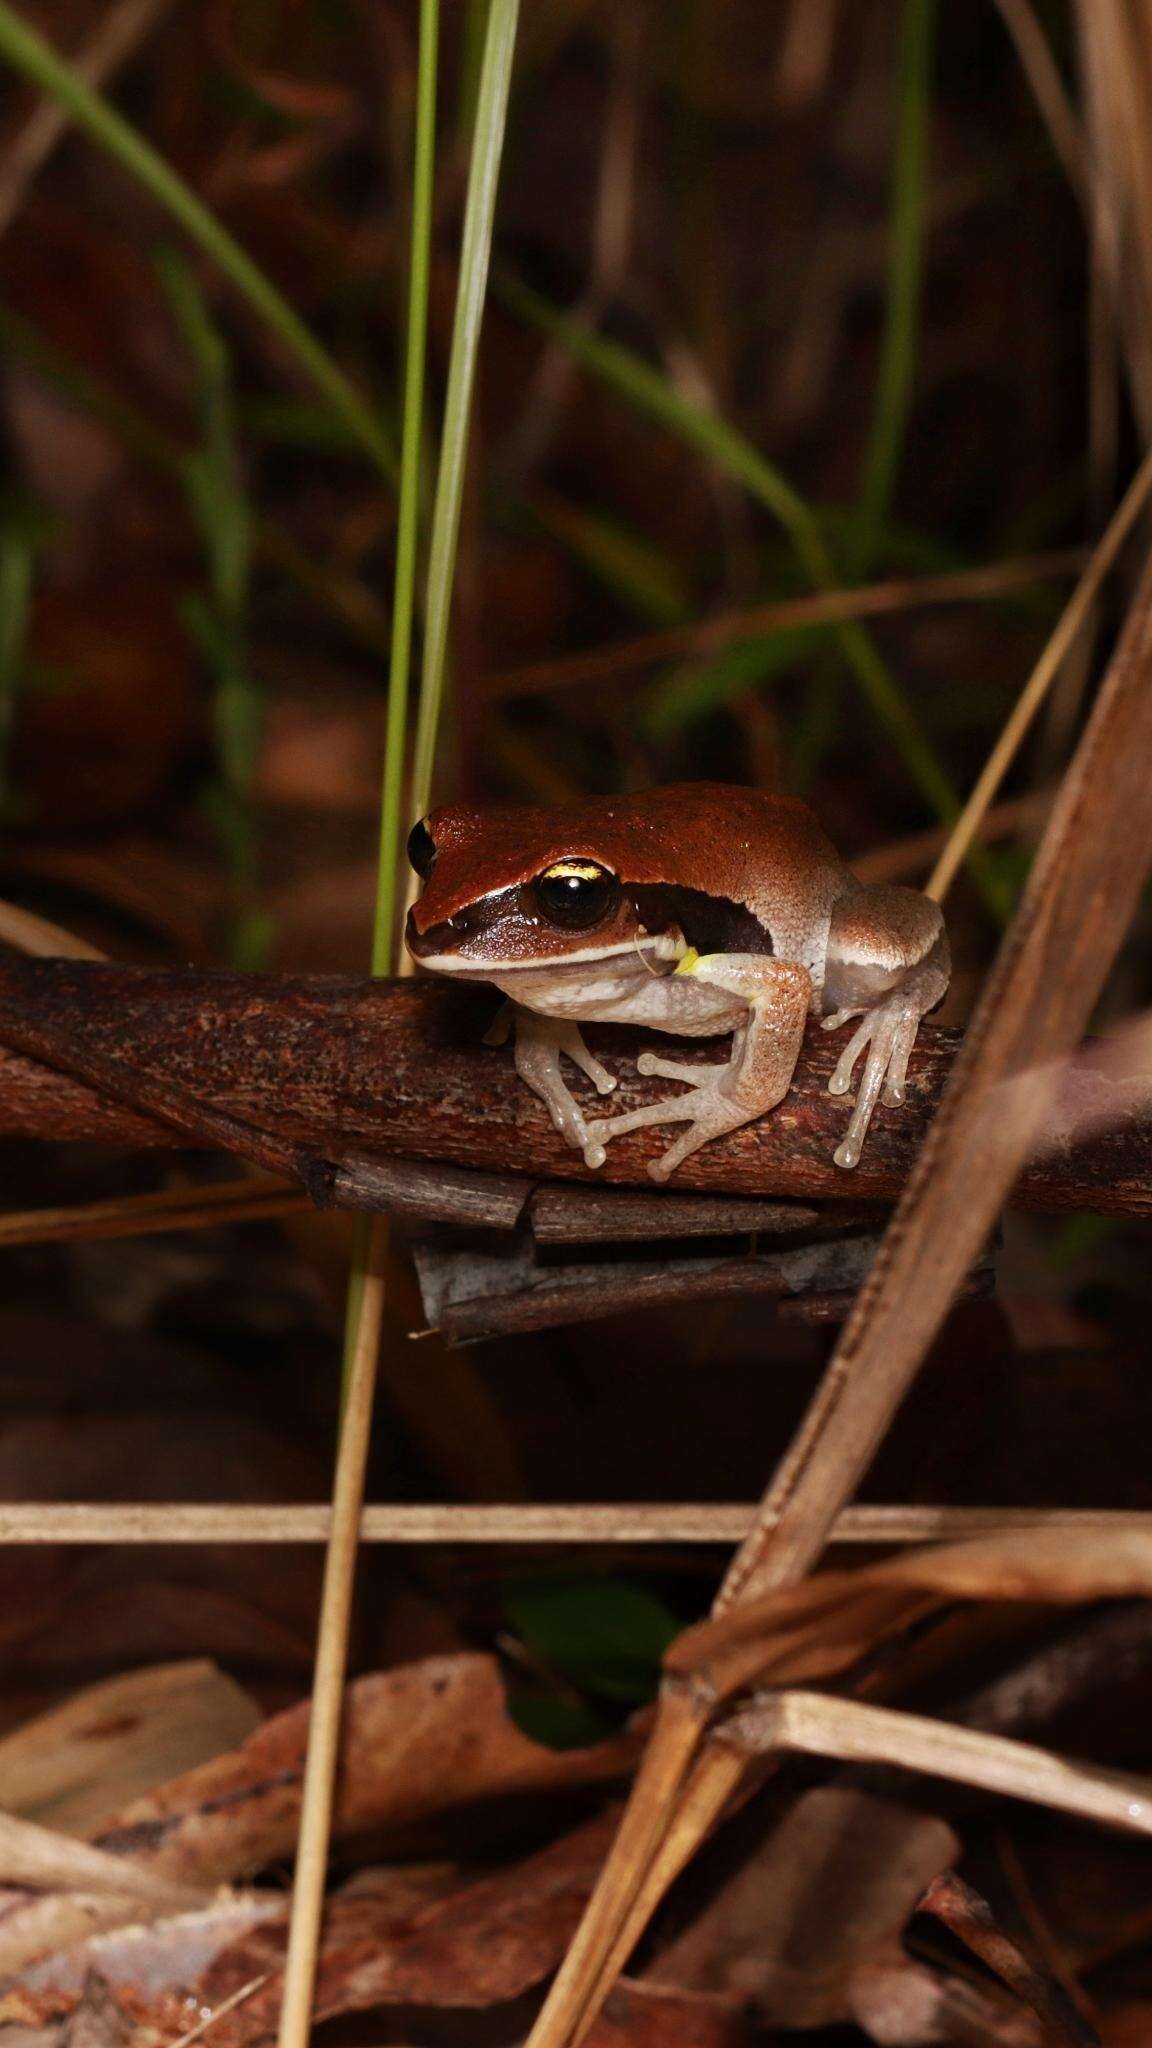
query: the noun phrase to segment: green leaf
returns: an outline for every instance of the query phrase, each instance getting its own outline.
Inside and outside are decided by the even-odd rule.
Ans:
[[[626,1703],[638,1703],[651,1698],[656,1688],[662,1656],[678,1632],[680,1624],[670,1610],[645,1588],[627,1581],[604,1577],[539,1578],[509,1582],[504,1589],[504,1606],[510,1622],[522,1642],[542,1663],[595,1696]]]
[[[513,1721],[525,1735],[546,1747],[560,1751],[591,1746],[610,1734],[610,1723],[601,1715],[580,1701],[532,1691],[514,1684],[508,1692],[508,1711]]]

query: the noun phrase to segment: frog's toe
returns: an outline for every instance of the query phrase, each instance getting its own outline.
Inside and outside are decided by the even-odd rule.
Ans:
[[[649,1052],[639,1055],[636,1063],[638,1073],[644,1076],[656,1076],[683,1082],[693,1085],[699,1085],[701,1068],[671,1061]]]

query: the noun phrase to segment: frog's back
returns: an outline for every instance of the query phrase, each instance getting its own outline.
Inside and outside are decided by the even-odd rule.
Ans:
[[[766,948],[782,958],[802,961],[820,982],[832,905],[853,885],[852,878],[809,806],[799,799],[743,786],[701,782],[666,786],[632,798],[598,800],[610,817],[620,879],[634,883],[655,881],[705,893],[742,907],[769,936]]]

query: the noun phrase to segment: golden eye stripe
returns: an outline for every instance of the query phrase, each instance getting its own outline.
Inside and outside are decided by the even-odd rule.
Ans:
[[[545,880],[559,880],[572,879],[592,881],[600,880],[606,872],[599,864],[587,862],[571,861],[564,861],[549,867],[541,878]]]

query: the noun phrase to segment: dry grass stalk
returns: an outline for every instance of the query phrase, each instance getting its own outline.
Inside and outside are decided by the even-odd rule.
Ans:
[[[731,1545],[742,1540],[759,1510],[756,1503],[592,1503],[540,1504],[511,1502],[503,1505],[369,1503],[362,1511],[360,1542],[411,1545]],[[7,1546],[167,1545],[265,1545],[325,1543],[330,1533],[331,1511],[327,1503],[94,1503],[10,1502],[0,1504],[0,1542]],[[894,1505],[847,1507],[837,1519],[830,1540],[843,1546],[915,1546],[1049,1529],[1058,1532],[1063,1543],[1081,1545],[1101,1533],[1117,1544],[1127,1537],[1152,1537],[1152,1513],[1103,1510],[959,1508]]]
[[[952,828],[939,826],[874,848],[851,859],[852,872],[868,883],[909,880],[931,868],[948,847]],[[977,825],[975,835],[983,845],[1025,834],[1038,835],[1050,813],[1056,792],[1054,788],[1041,788],[992,804]]]
[[[281,2043],[306,2042],[310,2037],[312,2003],[319,1946],[347,1667],[352,1598],[384,1311],[389,1239],[387,1220],[375,1218],[368,1235],[355,1336],[346,1379],[326,1554],[313,1682],[313,1699],[303,1786],[279,2033]]]
[[[0,167],[0,236],[5,232],[22,205],[31,182],[55,150],[70,126],[70,117],[57,101],[45,99],[15,136]],[[75,68],[87,84],[97,89],[106,83],[133,53],[138,44],[166,12],[171,0],[121,0],[105,12],[87,46],[75,61]]]
[[[40,1891],[63,1890],[141,1900],[154,1910],[177,1911],[202,1905],[205,1894],[198,1889],[178,1884],[143,1867],[31,1821],[0,1813],[0,1883]]]
[[[132,1196],[116,1197],[73,1206],[0,1214],[0,1249],[37,1243],[117,1239],[140,1235],[205,1228],[296,1213],[312,1206],[301,1190],[268,1182],[229,1181],[204,1186],[168,1189]]]
[[[883,616],[920,608],[994,598],[1076,572],[1084,563],[1083,550],[1059,550],[1011,561],[921,578],[895,578],[876,584],[774,601],[748,609],[715,615],[702,621],[490,676],[478,685],[484,695],[496,700],[615,680],[674,659],[689,658],[762,633]]]
[[[1121,638],[1047,828],[1024,899],[998,957],[923,1151],[809,1413],[765,1498],[763,1520],[744,1541],[721,1590],[707,1677],[694,1665],[693,1718],[654,1727],[649,1769],[639,1778],[615,1849],[532,2037],[532,2048],[560,2048],[579,2041],[599,2009],[626,1934],[633,1939],[655,1899],[646,1882],[674,1828],[699,1744],[687,1740],[688,1725],[701,1731],[723,1694],[752,1682],[759,1653],[753,1616],[741,1654],[741,1606],[760,1595],[776,1623],[866,1468],[1028,1150],[1048,1088],[1040,1068],[1066,1055],[1079,1036],[1134,909],[1152,858],[1152,788],[1145,768],[1152,745],[1152,565],[1146,565]],[[867,1643],[882,1617],[876,1612],[855,1616]],[[1006,1113],[1004,1083],[1012,1082],[1012,1114]],[[662,1810],[651,1804],[654,1785],[661,1787]]]
[[[97,961],[104,961],[107,956],[86,941],[49,921],[8,902],[0,902],[0,941],[24,953],[37,957],[64,957]]]
[[[817,1556],[832,1520],[855,1487],[1025,1158],[1045,1096],[1042,1068],[1066,1056],[1079,1037],[1135,909],[1152,857],[1152,784],[1146,772],[1152,741],[1152,571],[1147,564],[1124,629],[1042,841],[1028,887],[984,990],[923,1150],[808,1417],[764,1502],[780,1519],[746,1541],[721,1590],[720,1608],[751,1589],[793,1583]],[[1012,1082],[1012,1115],[1006,1115],[1004,1082]]]
[[[924,891],[938,901],[943,899],[977,836],[997,792],[1052,685],[1090,619],[1104,581],[1152,493],[1152,454],[1147,455],[1094,551],[1056,627],[1034,667],[969,796]]]
[[[1152,440],[1152,262],[1147,253],[1152,246],[1152,147],[1149,142],[1147,110],[1152,89],[1152,23],[1140,0],[1077,0],[1075,11],[1082,62],[1085,124],[1088,136],[1093,188],[1092,227],[1095,259],[1111,287],[1118,330],[1135,409],[1144,441]]]
[[[889,1765],[942,1778],[996,1795],[1016,1798],[1144,1836],[1152,1836],[1152,1781],[1053,1755],[1035,1746],[909,1713],[812,1692],[787,1691],[756,1698],[721,1726],[714,1739],[720,1746],[731,1745],[753,1756],[793,1751],[848,1763]]]
[[[1084,136],[1060,74],[1043,27],[1029,0],[997,0],[997,4],[1055,151],[1072,188],[1084,205],[1088,203],[1090,175]]]
[[[270,1973],[266,1972],[251,1979],[201,2017],[192,2027],[170,2044],[170,2048],[192,2048],[192,2044],[200,2040],[210,2029],[253,1997],[269,1980]]]

